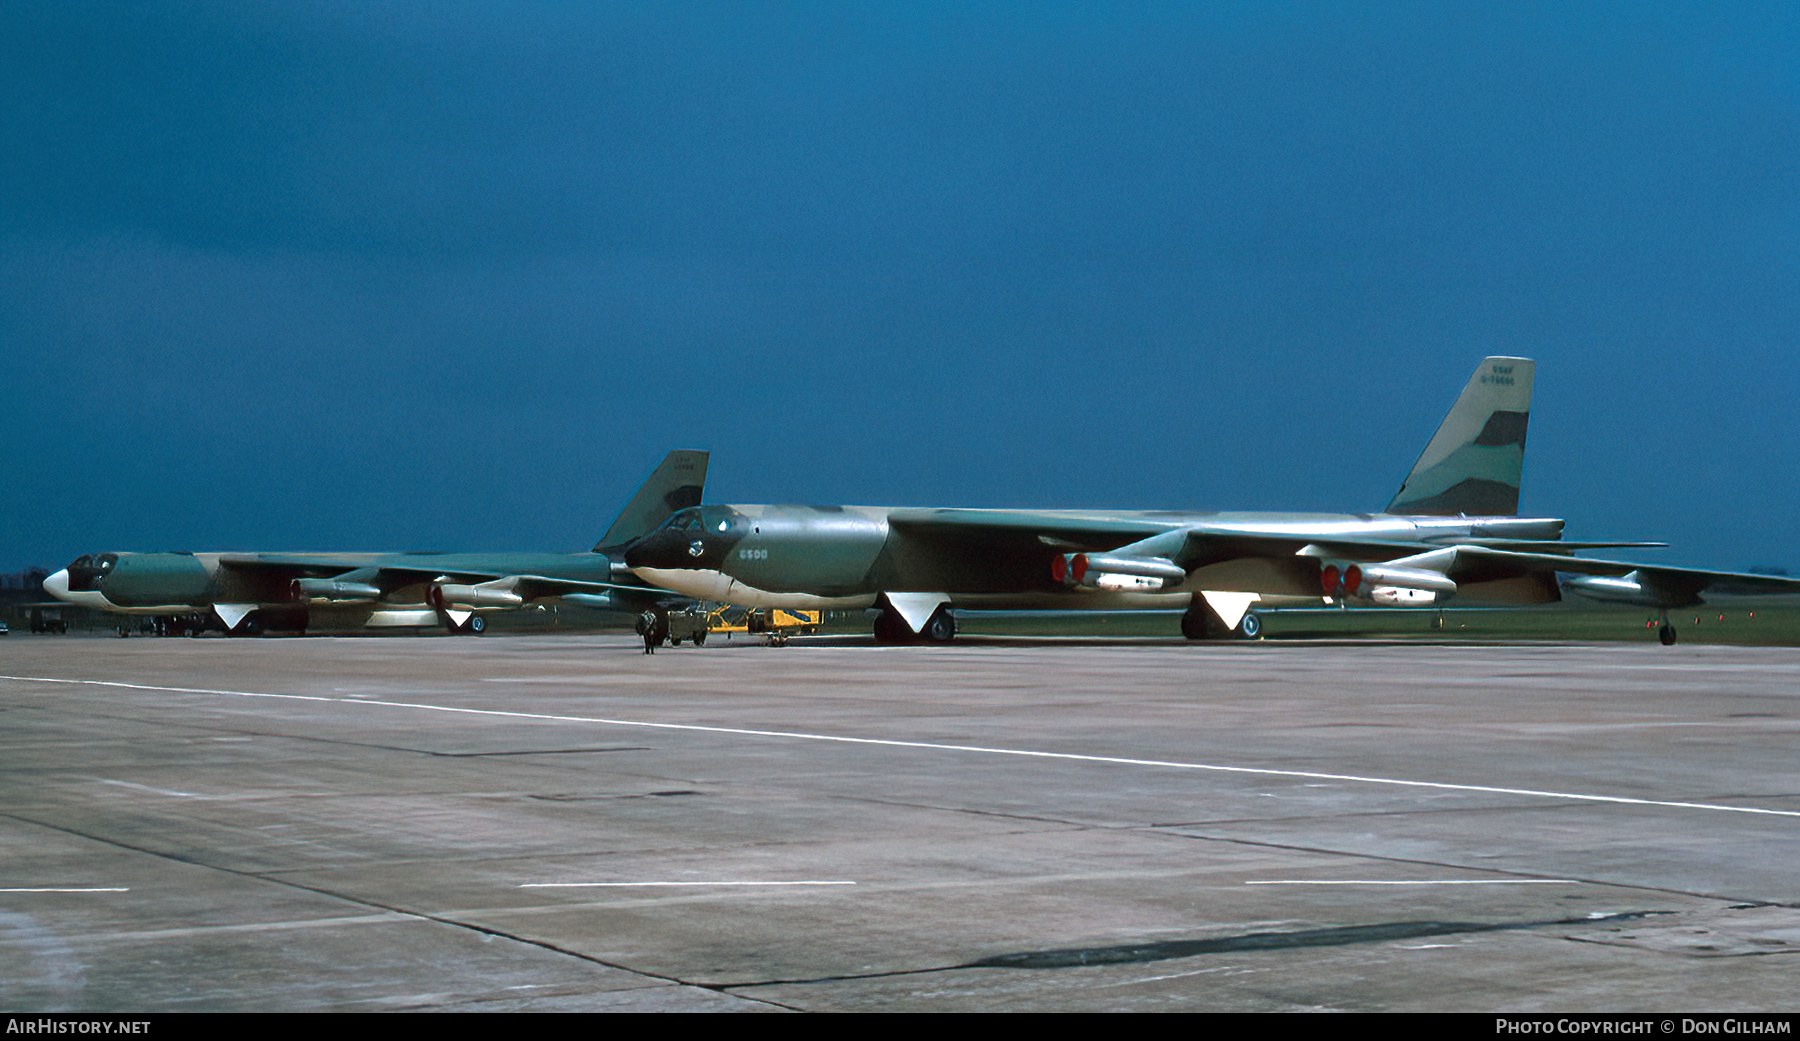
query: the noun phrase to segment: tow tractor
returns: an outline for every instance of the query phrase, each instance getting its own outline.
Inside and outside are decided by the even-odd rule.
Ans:
[[[714,610],[709,617],[709,630],[715,633],[761,635],[768,646],[782,646],[793,635],[812,635],[818,632],[823,620],[823,612],[818,610],[763,609],[743,608],[722,605]]]
[[[638,619],[637,632],[643,637],[653,625],[658,631],[655,642],[679,647],[685,640],[697,647],[703,646],[711,633],[724,633],[728,637],[740,633],[762,637],[765,645],[782,646],[793,635],[811,635],[817,633],[823,622],[823,612],[816,610],[757,609],[721,605],[710,608],[703,604],[696,603],[685,607],[663,611],[646,610]]]

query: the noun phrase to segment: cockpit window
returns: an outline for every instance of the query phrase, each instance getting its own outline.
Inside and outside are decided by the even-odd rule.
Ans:
[[[734,531],[741,532],[745,518],[740,513],[728,506],[716,505],[700,508],[697,529],[709,535],[720,535],[731,537]]]
[[[116,554],[108,553],[95,555],[82,555],[67,567],[69,587],[70,591],[91,591],[95,589],[99,581],[112,570],[118,559]]]
[[[658,530],[684,535],[699,533],[713,535],[729,533],[733,528],[741,527],[742,516],[728,507],[715,505],[681,510],[670,516]]]

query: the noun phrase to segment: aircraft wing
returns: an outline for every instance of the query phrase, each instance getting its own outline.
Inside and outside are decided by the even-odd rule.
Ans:
[[[1399,521],[1391,537],[1358,533],[1356,519],[1330,516],[1268,523],[1220,523],[1201,513],[1129,513],[948,509],[896,509],[887,515],[892,530],[904,537],[915,577],[937,573],[977,588],[1047,591],[1067,585],[1155,592],[1185,583],[1188,589],[1280,595],[1322,596],[1321,570],[1329,560],[1381,560],[1427,552],[1437,546],[1398,535],[1412,531]],[[1540,590],[1528,602],[1546,598]]]
[[[599,599],[616,593],[663,598],[680,597],[679,593],[646,587],[640,583],[610,581],[610,559],[590,554],[554,555],[551,560],[579,573],[560,575],[519,568],[546,562],[542,557],[509,561],[507,554],[248,553],[219,555],[221,565],[268,589],[262,600],[278,600],[290,585],[302,596],[322,600],[372,600],[411,586],[424,586],[426,600],[482,607],[509,607],[548,597],[573,596]]]
[[[888,524],[914,537],[952,538],[975,543],[1032,545],[1062,549],[1098,549],[1114,547],[1183,526],[1180,514],[1104,514],[1073,511],[1047,511],[945,508],[904,508],[888,511]]]
[[[1343,570],[1343,585],[1350,594],[1367,596],[1370,587],[1391,586],[1503,603],[1547,602],[1558,599],[1558,575],[1567,575],[1559,587],[1589,598],[1665,609],[1701,603],[1703,593],[1800,595],[1800,579],[1579,557],[1565,554],[1473,544],[1433,546],[1408,555],[1369,559]]]
[[[1800,579],[1577,557],[1574,552],[1611,548],[1648,548],[1661,543],[1589,542],[1417,533],[1398,525],[1389,533],[1372,530],[1364,518],[1318,517],[1270,519],[1270,523],[1218,522],[1204,514],[954,509],[898,509],[889,513],[889,524],[917,545],[968,571],[1054,571],[1057,557],[1072,567],[1079,554],[1082,573],[1136,577],[1113,580],[1118,587],[1151,590],[1184,583],[1187,589],[1252,591],[1263,594],[1322,595],[1330,567],[1358,566],[1368,587],[1393,586],[1506,605],[1560,600],[1560,587],[1590,597],[1662,607],[1696,604],[1704,592],[1800,594]],[[1558,574],[1576,577],[1559,584]]]
[[[1485,547],[1459,547],[1458,554],[1504,566],[1548,570],[1579,576],[1563,584],[1572,591],[1593,598],[1661,607],[1685,606],[1701,602],[1702,594],[1709,592],[1729,595],[1800,594],[1800,578],[1698,569],[1492,549]]]
[[[504,554],[495,554],[491,560],[483,560],[480,554],[383,553],[294,553],[219,554],[221,565],[245,574],[281,574],[293,577],[335,577],[355,573],[359,576],[378,576],[396,586],[433,580],[478,581],[506,578],[515,578],[590,590],[607,587],[614,583],[527,573],[507,566]]]
[[[1215,523],[1202,514],[1171,512],[1114,513],[1059,511],[907,508],[889,511],[888,524],[911,539],[951,548],[961,554],[982,550],[1033,552],[1046,559],[1052,553],[1107,551],[1169,558],[1188,571],[1231,560],[1332,557],[1380,559],[1425,551],[1441,545],[1409,537],[1369,535],[1341,518],[1259,525]]]
[[[581,580],[551,576],[523,574],[502,576],[490,581],[505,583],[526,600],[574,594],[604,595],[614,593],[623,593],[689,599],[682,594],[637,583],[619,583]]]
[[[1451,545],[1478,545],[1564,555],[1588,549],[1661,547],[1663,542],[1573,542],[1450,534],[1434,535],[1428,530],[1415,530],[1409,518],[1388,518],[1387,531],[1370,525],[1384,520],[1363,515],[1294,515],[1270,518],[1267,522],[1223,521],[1213,514],[1172,511],[1119,512],[904,508],[888,511],[889,524],[909,536],[974,544],[1048,547],[1064,551],[1116,550],[1151,538],[1165,555],[1176,556],[1169,542],[1184,541],[1178,560],[1189,567],[1240,557],[1276,557],[1298,555],[1377,559]]]

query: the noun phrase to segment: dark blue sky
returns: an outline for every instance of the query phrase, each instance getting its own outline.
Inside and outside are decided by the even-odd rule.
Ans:
[[[0,569],[109,549],[585,549],[669,447],[711,448],[710,499],[1000,506],[1374,510],[1384,505],[1479,357],[1507,353],[1539,359],[1523,509],[1571,518],[1570,537],[1667,539],[1658,559],[1726,567],[1794,565],[1800,423],[1800,9],[1789,3],[1095,3],[9,3],[0,12],[0,348],[7,374]]]

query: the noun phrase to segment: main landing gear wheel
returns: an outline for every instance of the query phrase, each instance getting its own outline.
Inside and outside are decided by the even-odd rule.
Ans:
[[[1196,595],[1190,607],[1183,613],[1180,627],[1182,636],[1189,641],[1209,640],[1230,637],[1248,640],[1259,639],[1262,631],[1262,619],[1254,612],[1246,611],[1235,627],[1227,626],[1225,622],[1204,599]]]
[[[1660,626],[1658,635],[1660,642],[1663,646],[1673,646],[1677,641],[1677,633],[1675,629],[1672,625],[1665,622]]]
[[[912,632],[898,612],[890,608],[885,608],[879,613],[874,623],[874,636],[877,642],[883,644],[898,644],[908,642],[912,637]]]
[[[937,643],[948,643],[954,639],[956,631],[954,616],[947,606],[939,606],[922,628],[920,635],[930,642]]]

